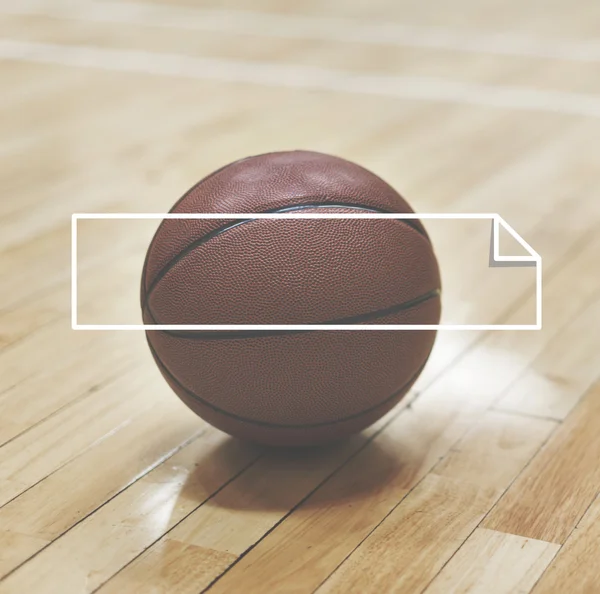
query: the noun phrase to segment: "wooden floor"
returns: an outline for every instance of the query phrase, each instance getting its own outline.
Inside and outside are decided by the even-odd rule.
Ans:
[[[304,2],[151,0],[141,3],[112,1],[0,0],[0,230],[0,593],[122,593],[386,592],[419,593],[600,593],[600,198],[600,4],[595,0],[506,1],[308,0]],[[70,329],[70,215],[74,212],[164,212],[195,181],[225,163],[249,154],[303,147],[338,154],[369,167],[397,187],[422,212],[499,212],[544,258],[544,326],[542,331],[440,332],[432,360],[407,402],[360,436],[333,447],[300,453],[268,451],[230,439],[188,412],[160,378],[140,332],[77,332]],[[112,235],[92,226],[81,240],[93,254],[83,261],[79,316],[119,316],[117,309],[138,306],[121,295],[136,294],[143,254],[152,230],[148,225]],[[466,324],[476,312],[488,323],[513,323],[532,310],[536,293],[531,277],[487,282],[461,259],[471,248],[471,223],[465,220],[456,235],[440,230],[434,237],[445,274],[461,273],[457,297],[446,297],[445,309]]]

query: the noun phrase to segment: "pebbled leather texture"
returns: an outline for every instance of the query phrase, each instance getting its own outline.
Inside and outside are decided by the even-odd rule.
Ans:
[[[391,323],[436,324],[440,319],[440,275],[431,243],[420,221],[379,220],[256,220],[236,221],[224,220],[166,220],[161,223],[148,251],[142,277],[141,298],[144,323]],[[342,438],[371,424],[394,406],[414,383],[428,358],[436,337],[433,331],[172,332],[147,331],[147,339],[159,368],[170,386],[188,406],[207,421],[232,435],[272,445],[311,445]],[[411,212],[410,206],[388,184],[359,165],[331,156],[305,150],[255,156],[227,165],[195,185],[174,207],[172,212],[264,212],[297,209],[308,212]]]

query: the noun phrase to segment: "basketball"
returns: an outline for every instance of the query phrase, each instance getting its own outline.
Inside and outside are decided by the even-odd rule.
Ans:
[[[421,222],[415,219],[354,219],[166,219],[161,223],[148,249],[142,275],[141,302],[144,324],[438,324],[440,317],[440,273],[430,239]],[[425,366],[435,341],[436,330],[356,330],[280,330],[240,331],[150,330],[145,333],[152,354],[167,383],[185,404],[206,421],[232,436],[269,445],[297,446],[314,445],[340,439],[364,429],[394,407],[409,390]],[[170,210],[179,213],[413,213],[411,207],[391,186],[365,168],[340,158],[310,151],[289,151],[249,157],[223,167],[196,184]]]

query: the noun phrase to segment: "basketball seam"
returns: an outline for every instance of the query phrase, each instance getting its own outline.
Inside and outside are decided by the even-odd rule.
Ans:
[[[283,212],[296,210],[300,210],[308,208],[318,208],[322,207],[327,208],[347,208],[360,210],[364,210],[370,212],[378,212],[384,214],[415,214],[414,211],[401,213],[402,212],[395,213],[386,209],[365,205],[361,203],[338,201],[334,202],[301,203],[267,211],[264,212]],[[421,228],[417,225],[418,221],[411,219],[392,219],[395,221],[404,223],[430,242],[430,239],[426,233],[424,228]],[[324,198],[322,196],[304,196],[303,199],[315,200]]]
[[[169,212],[173,212],[194,190],[211,178],[232,166],[252,159],[278,154],[278,151],[269,151],[271,152],[262,153],[238,159],[221,167],[207,175],[187,190],[175,204],[171,208]],[[148,290],[146,286],[146,266],[151,249],[159,232],[165,221],[163,220],[158,227],[148,249],[144,263],[142,274],[142,308],[146,300]],[[359,165],[353,164],[357,167],[376,178],[384,184],[388,186],[393,192],[397,194],[393,188],[379,176]],[[431,243],[430,239],[424,229],[421,229],[414,223],[407,221],[407,224],[413,228]],[[340,157],[332,157],[348,163],[352,163]],[[323,153],[314,153],[330,157],[332,156]],[[406,200],[398,194],[401,200],[406,203]],[[305,152],[301,150],[291,151],[292,152]],[[380,212],[390,212],[385,209]]]
[[[253,157],[245,157],[223,166],[207,175],[187,190],[171,208],[169,212],[173,212],[194,190],[211,178],[231,166],[252,158]],[[164,218],[159,225],[151,241],[145,259],[142,274],[142,296],[141,303],[143,307],[147,298],[148,290],[146,286],[146,282],[147,264],[151,250],[160,231],[166,222]]]
[[[338,424],[358,418],[373,411],[389,402],[400,395],[403,391],[408,391],[413,384],[422,372],[430,356],[430,351],[427,355],[424,361],[410,379],[391,395],[386,398],[375,405],[360,412],[343,418],[319,423],[297,424],[288,424],[274,423],[246,418],[222,409],[202,398],[182,384],[171,372],[157,354],[149,340],[148,342],[149,348],[157,364],[169,377],[172,381],[190,397],[205,406],[212,409],[216,412],[242,422],[255,425],[280,429],[301,429],[321,427]]]
[[[246,223],[255,222],[260,219],[247,218],[249,219],[236,220],[211,231],[205,234],[188,245],[161,268],[145,291],[145,297],[141,307],[147,306],[149,298],[158,284],[175,265],[196,248],[207,243],[212,239],[236,227]],[[314,208],[345,208],[365,210],[365,211],[387,213],[385,210],[365,206],[361,204],[339,203],[312,203],[308,204],[304,203],[300,205],[288,206],[273,210],[261,211],[264,213],[278,213],[293,210],[298,210]],[[417,228],[405,220],[398,219],[393,221],[403,223],[417,233],[431,245],[429,238]],[[146,262],[144,268],[143,282],[145,286],[146,274],[146,264],[151,247],[154,242],[153,238],[146,258]]]
[[[294,334],[304,332],[308,332],[312,330],[281,330],[227,331],[201,331],[183,330],[179,331],[167,330],[158,330],[170,336],[187,340],[212,340],[243,339],[266,336]],[[368,321],[410,309],[437,297],[441,296],[441,290],[436,288],[413,299],[379,310],[324,322],[320,322],[320,324],[332,325],[337,324],[356,324]],[[148,302],[145,308],[154,324],[158,323]]]

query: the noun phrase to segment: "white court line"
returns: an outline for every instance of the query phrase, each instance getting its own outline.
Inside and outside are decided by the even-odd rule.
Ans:
[[[188,330],[204,331],[237,330],[255,331],[260,330],[352,330],[452,330],[484,331],[495,330],[542,330],[542,258],[498,213],[354,213],[350,214],[332,213],[73,213],[71,220],[71,274],[72,278],[71,291],[71,318],[73,330],[127,330],[179,331]],[[78,221],[83,219],[92,220],[126,219],[130,220],[201,219],[357,219],[450,219],[454,220],[469,219],[492,219],[494,224],[493,229],[493,261],[510,263],[531,262],[536,266],[536,324],[513,324],[509,325],[495,324],[78,324],[78,290],[77,237]],[[499,230],[501,226],[507,230],[529,254],[528,256],[501,256],[499,246]]]
[[[237,10],[221,10],[129,2],[101,2],[65,1],[49,6],[41,0],[10,0],[8,4],[1,6],[1,13],[16,15],[41,15],[76,21],[136,25],[197,31],[243,34],[289,39],[299,39],[413,47],[510,56],[522,56],[588,62],[600,62],[600,44],[598,40],[583,41],[559,39],[542,40],[517,34],[452,30],[443,28],[415,26],[396,23],[360,21],[356,19],[295,14],[276,14]]]
[[[352,93],[440,103],[466,104],[525,111],[537,111],[600,118],[600,97],[584,94],[554,91],[545,91],[527,88],[488,85],[428,77],[363,74],[339,70],[280,63],[253,62],[195,57],[175,54],[130,50],[118,50],[91,46],[54,44],[17,41],[4,38],[0,40],[0,59],[18,60],[28,62],[97,69],[114,72],[124,72],[258,85],[281,88],[294,88]]]

